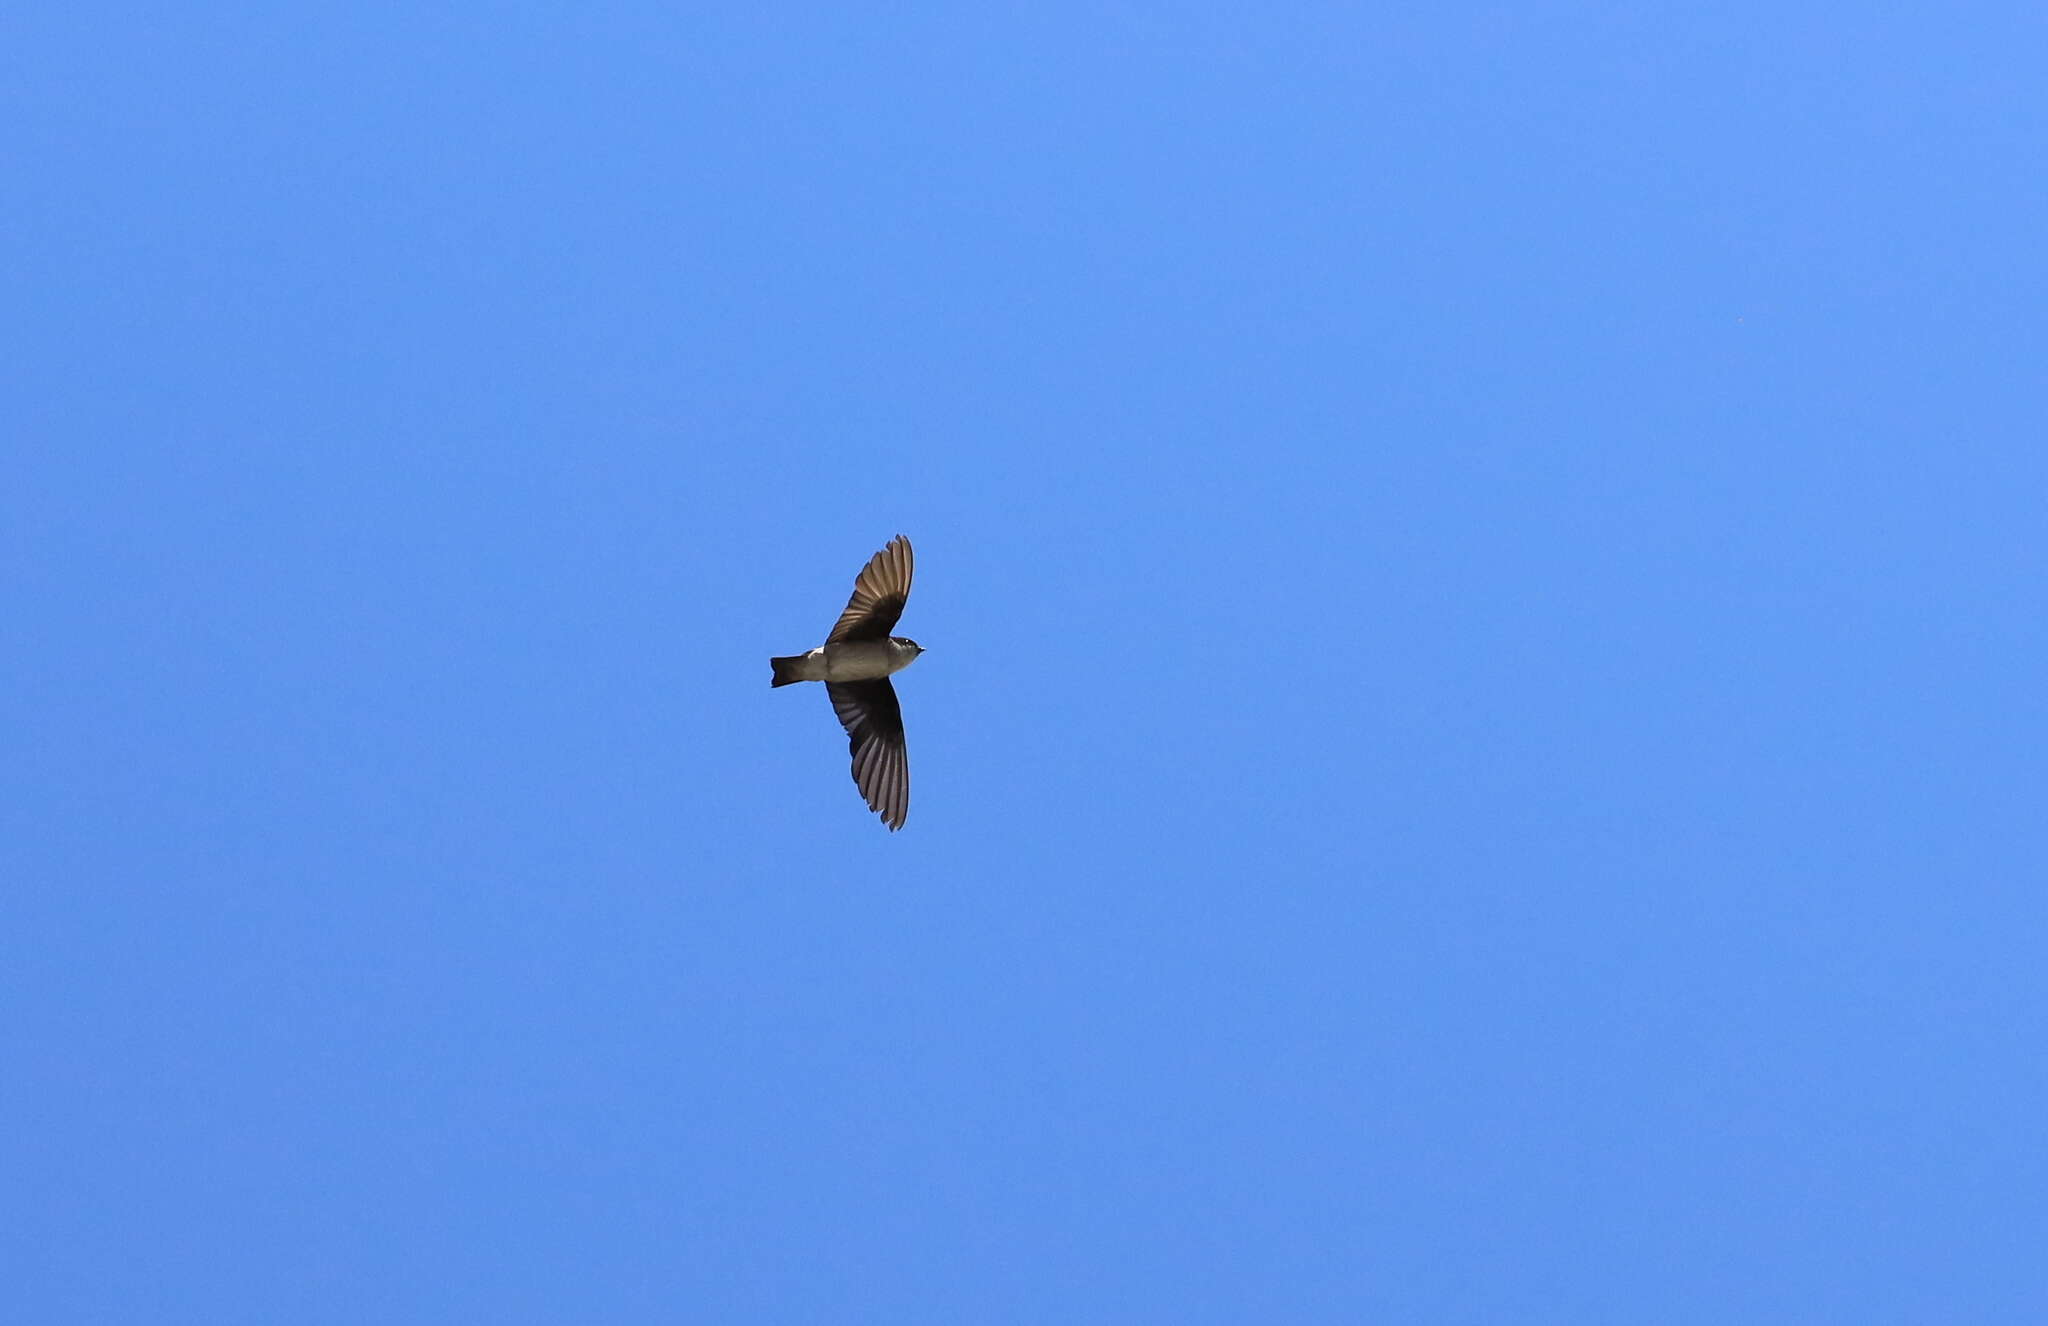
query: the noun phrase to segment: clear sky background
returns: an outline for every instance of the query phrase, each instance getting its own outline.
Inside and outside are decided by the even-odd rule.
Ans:
[[[0,1315],[16,1323],[1422,1323],[2037,1322],[2048,1318],[2043,737],[2048,22],[2038,5],[732,5],[20,5],[5,23],[0,914]],[[822,688],[769,689],[767,657],[819,643],[864,559],[898,531],[915,540],[920,576],[901,628],[930,652],[899,680],[913,761],[910,823],[892,836],[860,805]]]

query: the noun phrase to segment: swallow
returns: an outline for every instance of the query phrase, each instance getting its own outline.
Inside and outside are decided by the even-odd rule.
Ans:
[[[913,575],[913,551],[907,538],[899,534],[871,558],[858,576],[850,600],[822,646],[794,656],[771,657],[772,688],[809,680],[823,680],[836,714],[849,739],[853,778],[870,809],[879,814],[892,832],[901,828],[907,818],[909,785],[904,731],[897,697],[889,677],[912,663],[924,651],[914,640],[890,635],[905,607]]]

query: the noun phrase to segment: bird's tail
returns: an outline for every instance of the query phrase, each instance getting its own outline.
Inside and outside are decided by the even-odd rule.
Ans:
[[[798,674],[804,655],[784,657],[771,657],[771,666],[773,670],[771,688],[795,683],[807,679]]]

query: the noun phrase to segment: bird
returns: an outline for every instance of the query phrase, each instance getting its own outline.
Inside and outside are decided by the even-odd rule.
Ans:
[[[912,582],[913,556],[910,541],[900,533],[872,556],[856,579],[852,596],[823,645],[795,656],[771,657],[771,688],[812,680],[823,680],[835,712],[849,739],[853,780],[871,810],[879,814],[892,833],[902,828],[908,813],[909,787],[906,746],[900,707],[890,676],[912,664],[924,650],[914,640],[890,635],[903,611]]]

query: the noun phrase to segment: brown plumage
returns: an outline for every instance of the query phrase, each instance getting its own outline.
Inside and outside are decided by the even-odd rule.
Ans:
[[[824,680],[834,710],[848,736],[854,781],[868,804],[893,831],[902,827],[908,812],[907,754],[900,707],[889,675],[907,666],[923,651],[914,641],[890,635],[906,604],[915,566],[910,541],[899,534],[871,558],[856,579],[854,593],[823,646],[801,655],[771,658],[772,688],[808,680]]]

